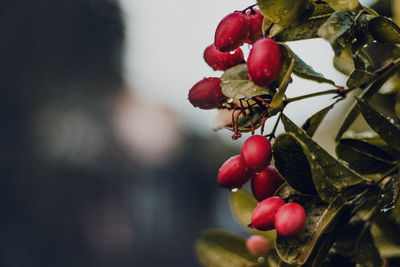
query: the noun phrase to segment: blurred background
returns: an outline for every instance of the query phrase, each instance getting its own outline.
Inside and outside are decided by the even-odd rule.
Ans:
[[[199,266],[192,251],[196,237],[203,229],[220,227],[245,235],[245,231],[232,219],[227,198],[229,192],[218,187],[216,180],[218,168],[229,157],[238,154],[245,137],[233,142],[229,131],[213,132],[212,125],[216,112],[194,109],[187,100],[188,90],[206,75],[219,77],[222,73],[212,71],[202,59],[203,49],[213,42],[215,28],[223,17],[234,10],[241,10],[256,2],[247,0],[195,1],[171,0],[167,1],[105,0],[48,0],[0,1],[0,49],[1,123],[0,248],[0,266]],[[319,39],[289,44],[306,62],[339,84],[345,84],[345,77],[334,69],[331,61],[333,54],[327,42]],[[330,104],[332,100],[327,96],[288,106],[288,115],[300,124],[316,111]],[[288,91],[289,97],[332,88],[295,78]],[[340,115],[340,111],[328,117],[316,138],[322,140],[331,140],[330,126]],[[267,126],[266,133],[272,128],[273,118]]]

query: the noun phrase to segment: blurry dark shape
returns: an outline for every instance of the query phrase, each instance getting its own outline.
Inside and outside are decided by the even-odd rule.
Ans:
[[[194,240],[202,229],[216,226],[213,210],[217,192],[216,173],[223,159],[238,152],[210,137],[203,137],[185,132],[177,125],[177,141],[172,141],[181,148],[169,154],[165,151],[173,151],[172,145],[164,150],[165,164],[143,164],[140,149],[123,142],[115,122],[122,118],[114,114],[126,87],[121,76],[121,51],[124,29],[118,2],[110,0],[49,0],[31,1],[0,1],[0,85],[1,89],[0,120],[0,266],[46,267],[81,266],[193,266],[197,264],[191,248]],[[165,137],[160,129],[156,125],[147,131],[161,140]],[[173,115],[169,113],[160,118],[174,122]],[[152,105],[142,104],[146,108],[134,110],[140,112],[151,109]],[[138,121],[138,130],[144,121]],[[157,112],[164,112],[161,107]]]

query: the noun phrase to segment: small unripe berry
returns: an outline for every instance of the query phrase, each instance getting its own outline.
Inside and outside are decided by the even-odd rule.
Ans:
[[[216,48],[222,52],[227,52],[232,51],[236,49],[242,45],[247,37],[248,37],[249,31],[248,23],[245,16],[243,12],[236,11],[231,13],[224,17],[218,25],[215,34],[214,45],[215,43]]]
[[[259,202],[269,197],[273,196],[278,187],[284,182],[281,176],[274,166],[269,166],[259,173],[256,173],[253,177],[251,181],[251,188],[254,196]]]
[[[262,236],[258,235],[251,235],[246,241],[246,246],[250,254],[251,254],[257,257],[262,257],[267,256],[271,247],[270,241],[266,238]]]
[[[269,141],[266,137],[259,135],[253,135],[246,140],[243,145],[241,151],[241,156],[243,160],[248,167],[255,172],[263,171],[270,163],[272,158],[272,149],[271,145]]]
[[[275,216],[275,224],[276,230],[278,235],[285,236],[295,236],[301,233],[306,225],[306,214],[303,207],[296,203],[288,203],[279,208]]]
[[[282,57],[280,49],[278,44],[273,40],[269,38],[262,38],[254,43],[249,55],[247,63],[248,69],[249,78],[257,85],[262,87],[266,87],[268,86],[277,79],[282,68]]]
[[[230,189],[239,188],[245,183],[249,180],[252,174],[245,164],[243,162],[239,154],[230,158],[226,161],[224,163],[219,170],[218,177],[218,183],[222,186]]]
[[[215,70],[222,70],[224,71],[232,67],[244,62],[244,56],[242,51],[240,48],[236,49],[234,53],[224,52],[222,52],[216,49],[214,44],[212,44],[206,48],[203,55],[204,59],[208,65],[212,67]]]
[[[251,225],[255,228],[261,230],[270,230],[274,229],[275,215],[279,208],[285,204],[285,201],[279,197],[275,196],[266,199],[262,201],[257,205],[252,214],[251,221]]]
[[[249,28],[249,35],[247,39],[244,41],[247,43],[252,44],[263,37],[262,25],[263,23],[264,17],[262,13],[258,10],[254,9],[252,9],[246,14],[246,18],[248,22]]]
[[[220,85],[221,81],[220,78],[210,77],[212,78],[205,78],[197,83],[190,89],[188,98],[190,102],[194,107],[198,107],[202,109],[212,109],[218,107],[225,101],[226,97],[223,93]]]

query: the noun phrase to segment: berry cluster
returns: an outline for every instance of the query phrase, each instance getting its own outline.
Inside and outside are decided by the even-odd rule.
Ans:
[[[270,230],[276,228],[278,234],[285,236],[297,235],[305,228],[306,216],[304,210],[299,204],[293,203],[285,204],[285,200],[273,195],[278,187],[284,182],[276,168],[270,165],[272,157],[272,148],[269,140],[262,135],[254,135],[253,121],[250,119],[251,124],[252,136],[245,141],[242,147],[240,155],[233,156],[224,163],[219,170],[218,177],[218,184],[229,189],[241,188],[247,181],[251,180],[251,187],[254,197],[260,202],[253,212],[251,226],[260,230]],[[262,26],[264,18],[261,12],[251,6],[241,11],[236,11],[224,17],[217,27],[213,44],[209,45],[204,52],[204,61],[215,70],[225,71],[239,64],[245,63],[244,54],[240,47],[245,43],[252,45],[246,62],[249,81],[260,87],[267,88],[276,81],[282,69],[283,59],[279,45],[272,39],[263,36]],[[241,136],[237,129],[237,121],[240,114],[244,116],[254,113],[251,105],[243,106],[242,101],[248,99],[232,99],[228,102],[228,97],[223,94],[221,84],[221,79],[216,77],[208,77],[198,82],[189,90],[189,100],[193,106],[203,109],[225,109],[232,110],[232,125],[235,132],[232,138],[236,139]],[[261,134],[271,99],[264,96],[253,97],[254,104],[259,108],[258,112],[263,114]],[[235,118],[235,110],[240,112]],[[235,105],[239,100],[240,106]],[[249,109],[247,114],[245,108]]]
[[[278,44],[273,40],[263,36],[262,26],[264,17],[260,11],[251,6],[242,11],[236,11],[224,17],[218,25],[215,34],[214,43],[208,46],[204,52],[204,59],[209,66],[216,70],[224,71],[239,64],[247,63],[248,77],[255,85],[262,87],[267,87],[277,79],[282,68],[282,55]],[[237,106],[233,103],[225,100],[229,99],[222,92],[220,78],[214,77],[208,77],[198,82],[189,90],[189,100],[193,106],[203,109],[241,109],[243,112],[243,106]],[[241,48],[239,47],[246,43],[252,46],[246,63],[243,52]],[[259,99],[257,103],[261,106],[265,105],[270,99]],[[237,138],[241,136],[236,133]]]
[[[251,180],[251,187],[254,197],[260,202],[253,212],[250,226],[259,230],[271,230],[275,228],[278,234],[284,236],[291,236],[299,234],[304,228],[306,223],[306,215],[302,206],[296,203],[287,203],[281,198],[273,194],[284,181],[276,169],[276,168],[270,165],[272,157],[272,148],[270,142],[266,137],[259,135],[253,135],[246,140],[242,147],[240,155],[233,156],[224,163],[219,170],[218,177],[218,183],[222,186],[230,189],[241,188],[247,181]]]

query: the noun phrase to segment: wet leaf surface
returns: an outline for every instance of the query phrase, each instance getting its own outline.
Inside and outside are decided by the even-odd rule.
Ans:
[[[355,69],[350,75],[346,83],[346,86],[349,88],[358,87],[363,84],[369,82],[375,78],[376,78],[376,75],[373,73],[366,71],[358,69]]]
[[[313,12],[314,6],[312,2],[308,0],[284,0],[279,1],[273,0],[258,0],[257,3],[261,11],[264,15],[268,19],[284,28],[291,26],[297,25],[306,20]]]
[[[400,125],[394,121],[394,119],[388,117],[381,113],[377,111],[364,100],[358,100],[358,104],[360,108],[362,114],[364,118],[372,129],[379,134],[380,137],[391,146],[400,152]]]
[[[269,95],[271,96],[275,93],[269,88],[259,87],[249,80],[248,76],[247,65],[245,64],[240,64],[227,70],[224,73],[221,77],[221,86],[223,94],[228,97],[237,99],[248,98],[261,95]]]
[[[368,28],[370,33],[374,39],[380,42],[384,43],[395,44],[400,43],[400,28],[389,18],[381,16],[373,18],[370,22],[369,21]]]
[[[390,177],[388,182],[383,185],[381,193],[379,200],[378,201],[378,207],[381,212],[386,213],[394,209],[399,199],[400,183],[399,170],[395,171],[394,171]]]
[[[200,261],[204,266],[211,267],[224,267],[228,266],[237,267],[242,267],[244,266],[253,267],[270,266],[266,263],[262,264],[258,263],[257,258],[251,255],[247,250],[245,243],[245,239],[241,237],[223,230],[205,230],[196,243],[196,253]]]
[[[319,165],[331,183],[339,187],[345,187],[358,184],[363,182],[363,178],[342,164],[316,143],[311,137],[307,135],[305,131],[293,123],[290,119],[283,115],[282,117],[282,121],[287,132],[291,132],[296,134],[296,135],[304,144],[309,150],[311,152],[310,157],[315,163],[315,164]],[[317,166],[316,171],[321,172]]]
[[[288,184],[293,188],[298,191],[305,194],[316,194],[316,190],[312,178],[311,170],[309,165],[308,160],[300,144],[297,143],[296,138],[291,135],[287,134],[282,134],[277,137],[274,143],[273,148],[273,153],[275,161],[275,166]]]
[[[307,262],[308,259],[316,247],[316,245],[324,233],[328,230],[330,225],[335,222],[335,218],[339,215],[346,201],[341,197],[337,196],[330,205],[322,203],[317,198],[302,198],[296,199],[296,202],[303,206],[307,215],[307,221],[306,226],[302,233],[294,237],[288,237],[278,236],[276,240],[276,248],[279,255],[284,262],[291,264],[298,264],[302,265]]]
[[[389,170],[390,168],[394,166],[394,158],[387,152],[381,148],[372,144],[360,140],[354,139],[347,138],[341,139],[336,149],[336,153],[340,159],[344,160],[348,163],[350,168],[362,174],[382,173]]]

